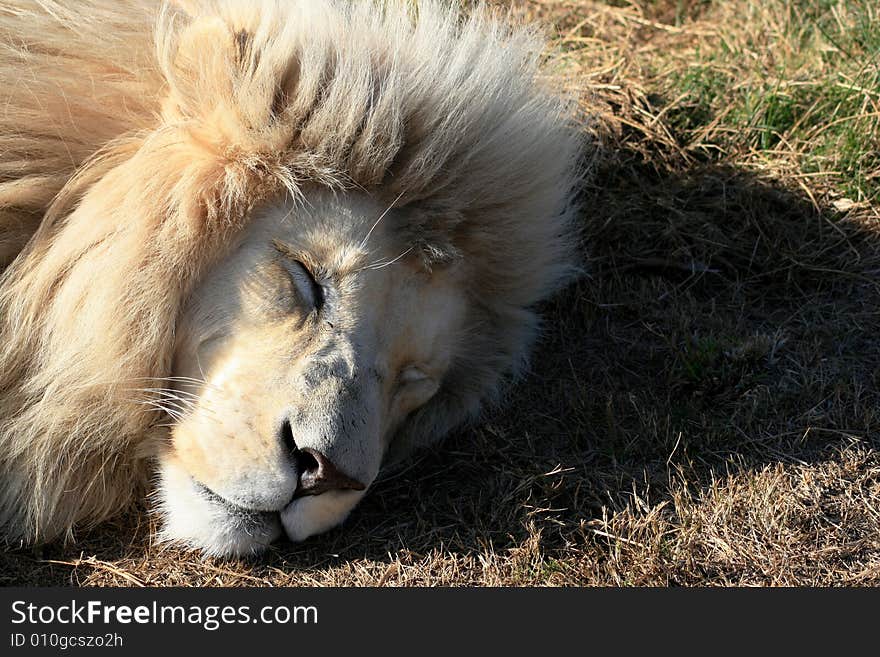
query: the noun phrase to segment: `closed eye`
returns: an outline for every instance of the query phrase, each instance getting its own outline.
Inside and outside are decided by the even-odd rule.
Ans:
[[[322,288],[306,265],[296,259],[292,261],[285,259],[284,266],[305,304],[315,309],[320,309],[324,303],[324,293]]]
[[[303,256],[284,243],[277,241],[273,241],[273,246],[282,257],[282,263],[302,299],[312,308],[320,310],[325,301],[324,288],[318,281],[312,268],[303,262]]]
[[[408,413],[424,404],[438,391],[440,382],[427,371],[417,366],[410,366],[400,371],[397,380],[397,384],[394,397],[403,413]]]
[[[414,366],[403,369],[398,378],[399,385],[406,385],[426,381],[431,377],[421,369],[415,366]]]

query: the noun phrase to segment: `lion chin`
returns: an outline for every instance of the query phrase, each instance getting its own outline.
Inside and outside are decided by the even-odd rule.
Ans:
[[[343,523],[385,467],[472,419],[523,366],[538,323],[533,308],[575,273],[573,217],[585,146],[574,121],[574,102],[554,89],[539,67],[543,45],[534,28],[511,25],[483,7],[461,16],[454,3],[437,0],[192,1],[157,7],[149,0],[87,0],[75,13],[46,0],[10,0],[12,10],[1,15],[0,79],[7,83],[0,120],[0,172],[0,196],[0,532],[9,546],[73,538],[75,530],[102,522],[145,495],[161,521],[160,538],[214,555],[256,554],[284,535],[299,542]]]

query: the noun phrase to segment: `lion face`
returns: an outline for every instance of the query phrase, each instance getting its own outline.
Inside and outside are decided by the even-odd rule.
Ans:
[[[464,324],[466,306],[458,266],[426,271],[407,246],[391,239],[394,214],[365,197],[338,197],[320,193],[301,205],[278,205],[256,215],[234,252],[205,277],[186,304],[179,326],[172,375],[174,388],[165,393],[165,408],[173,419],[170,443],[159,453],[159,495],[166,537],[217,554],[258,552],[284,531],[297,542],[341,523],[375,479],[391,438],[406,416],[427,402],[440,387]]]

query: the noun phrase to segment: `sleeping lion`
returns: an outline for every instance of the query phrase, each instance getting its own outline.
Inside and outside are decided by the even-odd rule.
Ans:
[[[558,288],[574,270],[573,216],[583,147],[570,102],[541,76],[542,42],[535,32],[479,8],[463,15],[448,2],[402,0],[196,1],[164,6],[145,0],[6,0],[0,8],[0,461],[0,531],[8,547],[72,538],[75,530],[100,522],[149,492],[161,521],[161,538],[215,555],[255,554],[283,535],[297,542],[342,523],[385,467],[471,419],[522,366],[536,330],[535,304]]]

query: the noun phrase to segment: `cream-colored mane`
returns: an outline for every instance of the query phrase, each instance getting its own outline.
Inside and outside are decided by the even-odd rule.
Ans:
[[[116,513],[142,491],[154,440],[163,440],[157,413],[131,393],[168,377],[178,312],[203,273],[228,253],[256,207],[283,194],[300,199],[313,187],[364,191],[383,205],[418,209],[406,235],[428,266],[458,258],[468,263],[470,299],[481,319],[462,344],[440,393],[408,420],[396,444],[401,451],[436,439],[473,414],[524,358],[535,326],[531,305],[555,289],[571,270],[571,220],[581,141],[571,121],[571,107],[539,79],[540,40],[530,28],[510,28],[480,9],[466,18],[439,2],[324,1],[192,2],[182,10],[139,0],[87,0],[74,6],[52,0],[9,0],[0,9],[0,267],[9,265],[0,280],[0,527],[8,542],[47,540]]]

